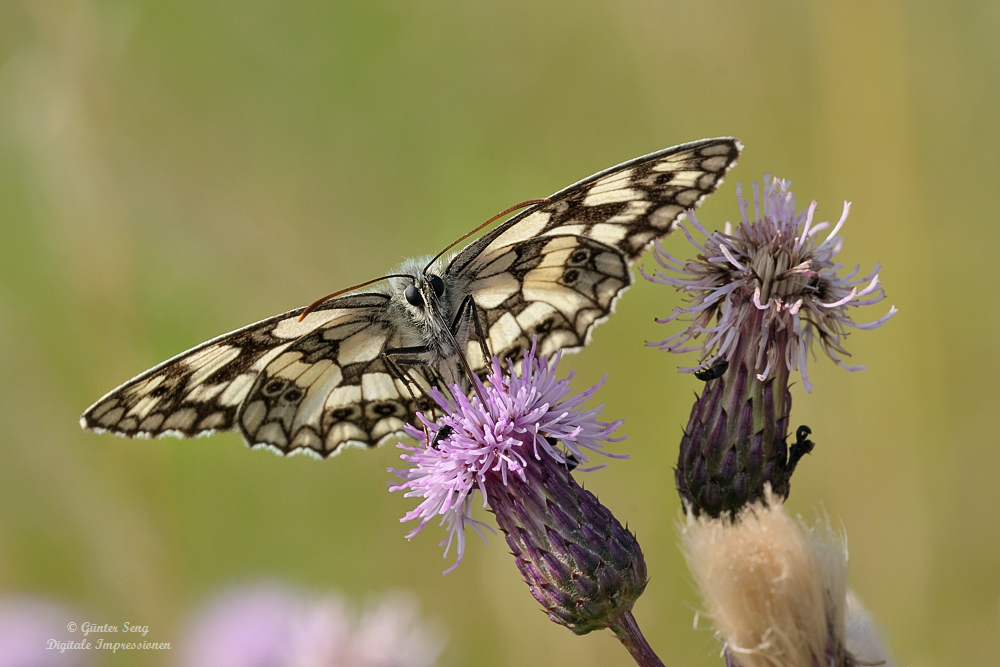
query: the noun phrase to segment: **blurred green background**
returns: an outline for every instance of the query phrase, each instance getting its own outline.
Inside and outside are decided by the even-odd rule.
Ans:
[[[234,433],[193,441],[131,441],[81,432],[77,416],[103,393],[153,364],[206,339],[390,270],[402,257],[432,253],[509,204],[542,196],[618,161],[681,142],[731,133],[747,146],[740,164],[699,216],[711,228],[737,217],[734,182],[759,180],[765,171],[793,180],[800,207],[817,198],[820,219],[838,218],[843,199],[854,202],[841,257],[847,265],[883,263],[884,288],[901,313],[880,331],[853,334],[847,344],[864,373],[847,373],[821,357],[811,365],[812,395],[795,386],[792,424],[811,425],[818,447],[797,472],[789,507],[810,518],[821,507],[849,534],[851,585],[870,608],[900,665],[995,665],[1000,623],[1000,448],[997,441],[1000,302],[991,290],[1000,269],[995,197],[1000,171],[1000,4],[991,1],[635,2],[48,2],[0,2],[0,590],[69,602],[89,621],[146,623],[152,640],[178,642],[191,610],[222,587],[265,578],[320,591],[339,590],[358,602],[391,589],[410,589],[448,630],[447,665],[629,665],[631,659],[609,632],[579,637],[547,621],[524,587],[501,539],[472,544],[464,564],[446,578],[435,526],[408,543],[398,519],[412,503],[385,488],[398,453],[390,447],[322,462],[247,451]],[[682,360],[643,346],[674,331],[652,323],[678,302],[669,289],[641,282],[630,291],[584,353],[566,359],[581,388],[610,372],[600,398],[630,436],[618,449],[633,457],[583,479],[640,537],[652,578],[635,616],[667,665],[721,665],[707,623],[691,629],[698,599],[677,549],[679,502],[671,479],[677,444],[699,381],[675,372]],[[171,654],[116,655],[107,664],[169,665]],[[670,252],[691,254],[682,236],[667,240]],[[885,312],[881,305],[858,315],[865,322]]]

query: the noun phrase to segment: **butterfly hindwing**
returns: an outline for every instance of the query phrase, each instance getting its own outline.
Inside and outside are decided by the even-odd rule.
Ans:
[[[300,451],[322,457],[334,455],[346,444],[373,446],[401,430],[405,422],[415,422],[416,410],[428,408],[420,399],[426,400],[430,371],[419,367],[404,369],[415,386],[408,387],[389,366],[382,353],[400,345],[401,339],[386,317],[384,303],[374,308],[358,308],[315,329],[284,349],[257,376],[239,414],[238,428],[250,446],[266,446],[285,454]],[[366,298],[385,301],[384,295],[372,294]]]
[[[503,273],[480,278],[472,284],[472,294],[480,309],[492,352],[502,359],[516,359],[530,346],[532,337],[537,335],[540,353],[549,354],[561,349],[575,349],[585,345],[591,327],[611,314],[615,297],[632,282],[625,258],[615,249],[583,236],[559,235],[528,240],[507,251],[507,256],[513,258]],[[475,370],[484,370],[484,363],[476,341],[469,341],[467,357]]]

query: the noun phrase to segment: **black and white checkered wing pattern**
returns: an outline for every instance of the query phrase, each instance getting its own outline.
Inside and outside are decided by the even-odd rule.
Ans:
[[[615,299],[631,282],[628,265],[622,254],[615,249],[583,236],[558,235],[526,240],[507,250],[502,256],[503,270],[496,273],[486,270],[471,285],[471,292],[479,310],[491,351],[501,358],[517,360],[530,345],[532,336],[538,336],[540,351],[546,355],[561,349],[577,349],[587,344],[592,327],[611,313]],[[485,371],[484,360],[477,340],[468,342],[467,357],[474,370]]]
[[[452,278],[464,277],[479,308],[492,352],[499,356],[517,358],[533,335],[538,336],[542,352],[579,348],[587,343],[593,326],[611,314],[616,297],[633,282],[629,268],[652,243],[670,233],[687,210],[698,206],[705,197],[715,191],[740,154],[741,144],[733,138],[718,138],[693,142],[640,157],[594,175],[552,195],[549,202],[529,208],[461,251],[446,269]],[[475,352],[477,344],[469,344],[468,360],[482,371],[482,355]]]
[[[80,423],[84,429],[130,437],[158,437],[164,435],[192,437],[235,428],[238,415],[247,397],[257,386],[258,377],[291,346],[308,333],[337,321],[365,316],[376,320],[383,311],[387,297],[380,295],[359,295],[324,303],[299,323],[300,308],[256,323],[206,342],[151,369],[110,392],[85,411]]]
[[[429,411],[428,389],[439,381],[433,369],[427,367],[389,368],[383,351],[403,346],[400,333],[385,317],[382,309],[359,308],[332,320],[301,337],[267,364],[257,376],[238,416],[238,428],[251,447],[265,446],[280,453],[302,452],[319,457],[335,455],[347,444],[372,447],[401,432],[405,422],[417,423],[416,411]],[[408,386],[396,373],[404,373],[414,384]],[[371,298],[388,298],[373,294]]]

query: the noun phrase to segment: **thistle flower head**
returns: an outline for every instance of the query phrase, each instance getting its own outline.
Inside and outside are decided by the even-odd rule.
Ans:
[[[569,378],[557,380],[554,363],[535,355],[534,345],[524,358],[520,372],[507,374],[495,358],[486,384],[479,387],[482,398],[468,399],[456,386],[452,402],[435,392],[434,397],[446,414],[435,423],[425,420],[430,437],[423,446],[407,447],[403,458],[414,467],[394,472],[405,481],[393,488],[423,501],[402,519],[421,521],[410,537],[438,515],[450,534],[444,544],[458,543],[458,565],[464,550],[464,527],[471,526],[482,535],[483,524],[470,517],[473,500],[478,491],[494,514],[533,597],[544,607],[550,619],[580,634],[602,628],[618,628],[629,619],[633,603],[645,588],[647,577],[642,553],[635,538],[596,498],[574,481],[570,470],[587,461],[589,452],[612,456],[603,450],[603,442],[620,440],[611,436],[621,423],[598,421],[599,409],[584,410],[581,405],[594,394],[599,385],[570,397]],[[412,428],[409,434],[421,439],[424,433]]]
[[[525,469],[529,462],[547,457],[563,466],[588,462],[587,451],[615,458],[627,458],[604,451],[603,441],[619,441],[611,435],[623,423],[599,421],[600,408],[582,409],[582,405],[591,398],[603,382],[570,397],[572,374],[560,381],[554,374],[560,355],[550,364],[548,358],[536,356],[534,344],[524,357],[520,374],[505,374],[500,361],[494,357],[486,384],[478,384],[483,401],[476,395],[469,399],[458,386],[452,388],[454,399],[450,400],[434,388],[430,394],[445,414],[435,423],[421,415],[433,446],[398,446],[407,452],[400,457],[413,466],[404,470],[392,470],[403,482],[389,489],[405,491],[405,496],[423,498],[418,506],[403,517],[403,521],[419,520],[420,524],[406,536],[411,539],[438,515],[450,534],[444,545],[457,544],[457,560],[448,573],[461,562],[465,548],[465,529],[470,526],[482,537],[485,524],[471,518],[472,505],[477,491],[484,495],[484,506],[490,502],[485,483],[489,477],[496,477],[505,485],[512,479],[526,480]],[[406,433],[421,441],[426,437],[423,431],[407,424]]]
[[[648,280],[672,286],[686,295],[688,304],[659,322],[687,321],[685,329],[654,345],[672,352],[701,351],[701,363],[695,368],[686,368],[708,384],[695,404],[681,442],[675,479],[680,496],[693,510],[714,516],[738,510],[747,503],[762,498],[764,486],[769,483],[778,496],[788,496],[790,477],[799,458],[812,449],[808,427],[801,427],[791,452],[786,443],[791,405],[789,374],[798,369],[808,392],[807,354],[816,339],[833,360],[852,371],[840,358],[848,354],[841,344],[849,329],[876,329],[896,313],[895,307],[874,322],[858,325],[851,320],[849,308],[876,303],[884,299],[877,267],[861,278],[857,268],[841,276],[842,265],[833,260],[842,246],[838,235],[850,208],[846,203],[841,218],[821,241],[819,233],[830,225],[813,221],[816,204],[798,213],[788,182],[765,177],[763,197],[754,183],[754,220],[750,221],[747,203],[737,188],[742,220],[736,228],[710,234],[689,211],[690,224],[707,238],[699,244],[685,227],[685,235],[700,250],[696,259],[683,263],[657,248],[654,256],[662,269]]]
[[[797,212],[789,181],[773,179],[765,175],[763,196],[754,182],[754,221],[749,218],[748,205],[738,184],[737,191],[742,220],[734,230],[710,233],[702,226],[692,211],[687,214],[691,225],[707,238],[700,244],[683,225],[685,235],[699,251],[698,257],[683,264],[658,246],[653,254],[662,269],[646,279],[673,286],[687,295],[689,304],[659,322],[689,321],[687,328],[654,345],[673,352],[701,351],[702,369],[721,359],[732,362],[752,320],[760,322],[751,345],[756,374],[761,381],[773,376],[780,367],[800,371],[806,391],[811,389],[807,373],[807,354],[816,339],[830,358],[850,371],[864,368],[845,364],[841,357],[849,355],[842,345],[849,329],[877,329],[897,312],[894,306],[881,318],[866,324],[855,324],[848,308],[875,304],[886,298],[880,286],[878,264],[869,274],[859,278],[859,266],[842,275],[843,265],[834,261],[843,243],[838,235],[849,214],[850,204],[845,202],[841,217],[825,237],[819,234],[830,226],[828,222],[814,223],[815,201],[805,210]],[[690,344],[701,337],[701,344]]]

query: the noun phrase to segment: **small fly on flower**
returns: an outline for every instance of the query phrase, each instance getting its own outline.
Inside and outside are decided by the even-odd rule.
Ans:
[[[695,378],[705,382],[721,377],[725,373],[729,366],[728,360],[724,359],[718,359],[710,365],[704,367],[699,370],[694,371]]]

